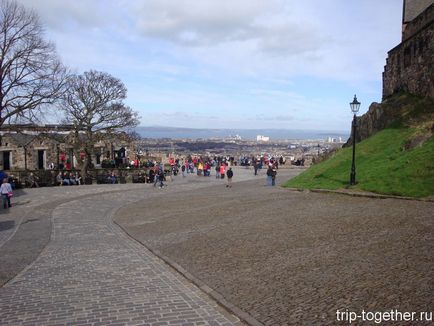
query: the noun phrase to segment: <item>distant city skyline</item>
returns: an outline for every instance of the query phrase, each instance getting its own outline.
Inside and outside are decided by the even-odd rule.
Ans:
[[[64,63],[79,74],[92,69],[107,72],[123,81],[128,89],[127,104],[142,115],[141,126],[155,125],[194,128],[331,130],[349,131],[352,114],[349,107],[355,93],[362,104],[360,114],[366,112],[371,102],[381,102],[382,74],[387,52],[401,42],[402,0],[382,0],[347,1],[341,0],[313,1],[253,0],[206,0],[202,1],[184,0],[93,1],[89,0],[19,0],[28,8],[33,8],[39,15],[46,31],[46,38],[54,42]]]
[[[248,129],[232,128],[228,129],[222,128],[191,128],[147,126],[145,127],[139,127],[135,128],[135,131],[145,138],[152,138],[157,139],[161,138],[180,139],[217,139],[236,138],[244,140],[257,140],[261,141],[266,140],[272,141],[281,140],[322,140],[324,141],[330,138],[340,138],[346,140],[349,136],[349,132],[343,132],[330,130],[326,131],[318,130],[280,129]],[[257,136],[261,136],[259,140]]]

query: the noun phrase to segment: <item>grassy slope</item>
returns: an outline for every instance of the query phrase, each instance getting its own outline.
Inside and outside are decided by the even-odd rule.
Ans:
[[[425,197],[434,195],[434,136],[429,139],[421,145],[409,150],[404,150],[404,146],[408,140],[418,133],[418,128],[397,127],[383,130],[356,145],[356,176],[357,184],[351,188],[385,194],[389,194],[414,197]],[[291,187],[314,189],[312,188],[335,189],[348,187],[350,174],[352,148],[346,148],[341,150],[328,160],[313,166],[297,177],[288,181],[284,186]]]

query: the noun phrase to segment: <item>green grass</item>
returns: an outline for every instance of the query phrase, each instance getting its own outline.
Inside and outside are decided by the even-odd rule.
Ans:
[[[434,137],[432,136],[421,145],[409,150],[404,149],[406,143],[419,132],[417,128],[407,128],[397,127],[383,130],[356,145],[356,185],[349,188],[385,194],[414,197],[425,197],[434,195]],[[336,189],[347,188],[349,183],[351,164],[352,148],[346,148],[338,151],[332,158],[313,166],[298,176],[288,181],[284,186],[295,188],[318,189]]]

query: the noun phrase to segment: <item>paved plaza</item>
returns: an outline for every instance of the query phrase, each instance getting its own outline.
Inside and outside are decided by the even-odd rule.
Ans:
[[[137,184],[89,186],[29,189],[18,191],[11,210],[2,212],[0,219],[0,256],[2,260],[1,273],[2,284],[15,274],[20,272],[0,289],[0,325],[90,325],[220,325],[233,325],[242,324],[239,319],[221,308],[215,301],[137,242],[130,238],[116,225],[112,224],[112,213],[123,205],[147,198],[165,196],[165,191],[188,190],[206,185],[203,179],[190,183],[181,179],[172,183],[165,189],[155,189],[150,185]],[[39,235],[44,240],[37,240]]]
[[[391,199],[358,198],[340,195],[290,191],[277,187],[265,187],[264,171],[255,178],[251,169],[235,168],[234,186],[230,189],[225,187],[225,181],[191,175],[184,178],[178,176],[163,189],[141,184],[76,186],[52,188],[27,189],[16,192],[11,210],[0,213],[0,313],[0,325],[241,325],[246,323],[272,325],[335,324],[334,311],[341,308],[383,310],[394,308],[409,311],[425,311],[432,308],[433,298],[432,268],[434,203]],[[279,170],[279,182],[299,173],[298,169]]]
[[[434,234],[434,203],[411,200],[358,197],[336,194],[291,191],[277,187],[263,187],[263,178],[236,183],[230,191],[217,187],[210,187],[165,198],[160,197],[150,202],[138,202],[127,206],[117,212],[115,219],[128,233],[164,258],[182,268],[217,292],[225,299],[265,325],[337,325],[336,310],[360,312],[365,311],[389,311],[393,309],[412,312],[431,312],[434,301],[433,270]],[[280,170],[280,174],[290,176],[292,172]]]

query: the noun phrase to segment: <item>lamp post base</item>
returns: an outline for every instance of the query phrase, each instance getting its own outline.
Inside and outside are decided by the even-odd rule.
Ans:
[[[355,172],[353,172],[355,173],[351,172],[350,177],[350,185],[355,185],[356,183]]]

